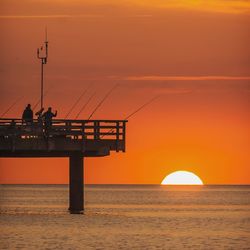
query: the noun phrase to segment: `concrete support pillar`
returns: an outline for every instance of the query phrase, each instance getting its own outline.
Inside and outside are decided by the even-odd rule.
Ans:
[[[69,185],[69,198],[70,202],[69,206],[69,210],[71,214],[79,214],[83,213],[84,207],[84,194],[83,190],[84,184],[83,172],[84,172],[83,166],[84,162],[83,157],[80,152],[75,152],[70,155],[69,164],[70,162]]]

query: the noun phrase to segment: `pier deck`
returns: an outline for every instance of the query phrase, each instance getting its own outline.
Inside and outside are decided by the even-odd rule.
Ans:
[[[6,119],[0,118],[0,157],[68,157],[72,152],[77,152],[81,154],[85,157],[90,157],[105,156],[110,154],[110,151],[125,152],[126,120],[53,120],[52,125],[46,133],[45,128],[38,120],[34,120],[32,124],[24,124],[21,119]]]

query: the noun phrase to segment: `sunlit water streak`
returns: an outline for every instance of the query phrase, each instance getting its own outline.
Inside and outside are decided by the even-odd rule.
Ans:
[[[155,185],[87,185],[85,193],[85,215],[71,215],[67,213],[68,203],[68,185],[1,185],[0,190],[1,236],[0,240],[2,249],[13,249],[17,248],[32,249],[56,249],[60,248],[65,249],[203,249],[249,249],[250,241],[250,186],[183,186],[175,187]]]

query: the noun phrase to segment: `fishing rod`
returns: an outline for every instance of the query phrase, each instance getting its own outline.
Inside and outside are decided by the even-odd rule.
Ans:
[[[21,96],[21,97],[17,99],[14,103],[12,103],[6,111],[2,113],[0,117],[4,117],[4,115],[6,115],[19,101],[22,100],[24,96]]]
[[[73,110],[80,101],[82,98],[87,92],[90,87],[91,84],[90,83],[87,87],[78,98],[74,104],[72,106],[67,114],[66,113],[65,119],[70,115]]]
[[[76,120],[82,112],[91,100],[95,95],[96,93],[95,91],[89,98],[86,103],[85,103],[77,114],[75,118]]]
[[[111,88],[104,97],[97,105],[90,115],[87,120],[91,120],[90,119],[98,109],[99,108],[100,108],[103,103],[109,96],[114,90],[118,85],[117,83],[116,85]]]
[[[125,118],[124,120],[127,120],[133,116],[147,106],[160,97],[160,95],[159,95],[157,96],[156,96],[152,98],[148,101],[142,105],[134,111],[131,113],[126,117]],[[114,129],[110,129],[107,133],[110,133],[114,131]],[[102,135],[104,136],[101,136],[102,139],[105,135]]]
[[[130,118],[145,107],[152,103],[153,101],[159,98],[159,94],[158,96],[156,96],[151,99],[145,103],[137,109],[127,116],[124,120],[128,120]]]

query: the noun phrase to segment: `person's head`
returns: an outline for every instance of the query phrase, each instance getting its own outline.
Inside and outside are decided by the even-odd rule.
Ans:
[[[51,113],[52,108],[50,107],[49,106],[48,111],[50,111]]]
[[[30,109],[31,108],[31,104],[28,104],[27,107],[28,108]]]

